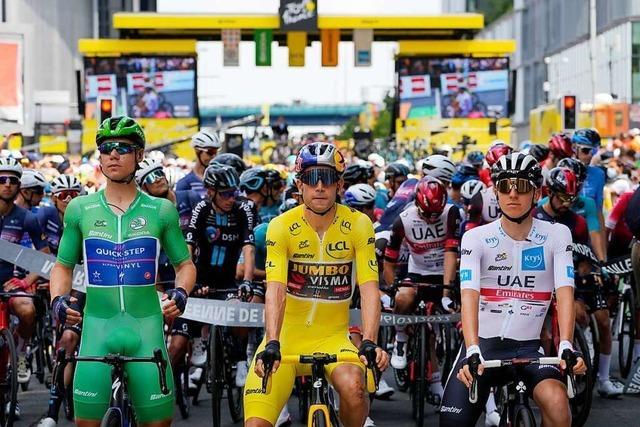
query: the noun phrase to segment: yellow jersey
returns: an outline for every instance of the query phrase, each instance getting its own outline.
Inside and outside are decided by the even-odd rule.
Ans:
[[[375,240],[373,226],[370,219],[364,214],[340,204],[336,204],[335,219],[321,238],[306,221],[304,217],[304,206],[297,206],[270,221],[266,238],[267,255],[265,267],[267,282],[278,282],[287,288],[286,304],[283,325],[283,331],[293,326],[320,327],[327,333],[347,330],[349,323],[349,307],[355,285],[373,281],[378,283],[378,268],[375,252]]]

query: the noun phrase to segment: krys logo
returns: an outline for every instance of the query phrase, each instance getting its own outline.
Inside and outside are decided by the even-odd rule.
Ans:
[[[498,246],[499,242],[499,241],[498,237],[494,236],[487,238],[484,239],[489,248],[494,248]]]
[[[522,255],[521,268],[524,271],[540,271],[545,270],[544,251],[543,247],[534,247],[522,251]]]
[[[342,259],[346,258],[349,254],[350,248],[346,241],[339,241],[337,242],[329,243],[325,248],[326,254],[332,258],[337,259]]]
[[[134,230],[139,230],[146,226],[147,222],[147,220],[143,217],[138,217],[133,219],[130,223],[130,228]]]

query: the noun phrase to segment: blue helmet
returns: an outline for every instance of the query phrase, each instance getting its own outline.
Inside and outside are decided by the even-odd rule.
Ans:
[[[468,153],[466,157],[466,161],[470,164],[477,167],[481,166],[484,160],[484,154],[480,151],[472,151]]]
[[[297,157],[295,167],[295,172],[299,174],[305,171],[307,168],[317,166],[326,166],[332,168],[340,175],[345,171],[345,161],[343,156],[334,144],[323,142],[315,142],[303,146]]]
[[[584,129],[579,129],[574,132],[571,138],[571,142],[576,145],[580,145],[589,146],[595,148],[599,148],[601,143],[601,139],[599,134],[596,129],[586,128],[582,128]]]
[[[476,168],[470,164],[465,163],[461,163],[456,166],[456,171],[453,176],[450,183],[454,186],[462,186],[466,182],[473,179],[478,179],[478,174]]]

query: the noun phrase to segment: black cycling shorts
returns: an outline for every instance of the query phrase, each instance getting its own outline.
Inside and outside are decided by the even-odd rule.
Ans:
[[[475,404],[469,403],[469,392],[467,387],[457,378],[457,374],[462,367],[464,355],[462,353],[466,347],[462,346],[446,384],[440,412],[440,427],[473,427],[484,410],[491,387],[503,385],[518,378],[524,381],[531,395],[536,385],[545,379],[564,380],[558,367],[549,365],[532,365],[520,367],[505,367],[485,370],[482,376],[478,376],[478,399]],[[480,347],[484,360],[519,358],[538,358],[543,356],[539,340],[517,341],[508,339],[492,338],[490,339],[480,339]]]

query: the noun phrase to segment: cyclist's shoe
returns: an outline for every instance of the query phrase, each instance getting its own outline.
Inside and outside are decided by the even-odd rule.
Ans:
[[[41,418],[40,420],[36,426],[37,427],[54,427],[57,425],[56,421],[52,418],[51,417]]]
[[[19,419],[21,414],[20,405],[19,407],[19,402],[16,402],[14,417],[14,419]],[[5,415],[8,416],[9,416],[10,406],[10,402],[7,402],[5,406]]]
[[[207,356],[205,347],[203,342],[201,338],[194,338],[193,341],[191,359],[191,363],[193,366],[202,367],[206,364],[206,358]]]
[[[189,389],[192,390],[196,390],[197,388],[197,383],[199,382],[203,372],[203,369],[199,367],[196,367],[193,372],[189,375]]]
[[[236,371],[235,382],[236,386],[240,388],[244,387],[244,386],[246,382],[248,371],[248,366],[246,361],[241,361],[237,363],[236,367]]]
[[[285,404],[276,422],[275,427],[281,427],[290,425],[292,421],[290,413],[289,413],[287,405]]]
[[[622,394],[623,391],[623,387],[615,384],[611,382],[612,381],[608,378],[604,380],[598,379],[597,383],[598,387],[598,392],[601,397],[612,398],[616,397]]]
[[[394,369],[405,369],[407,365],[406,350],[407,346],[407,342],[401,342],[395,341],[394,344],[391,360],[391,364]]]
[[[31,371],[28,367],[26,357],[25,355],[19,355],[18,358],[17,377],[18,383],[28,383],[30,379],[31,375]]]
[[[364,423],[363,427],[375,427],[375,424],[373,420],[368,416],[367,417]]]
[[[498,427],[500,424],[500,415],[497,411],[493,411],[490,413],[485,415],[485,427]]]
[[[396,391],[390,386],[388,384],[383,378],[381,378],[378,385],[378,389],[375,393],[375,397],[378,399],[387,399],[391,397],[394,393]]]

